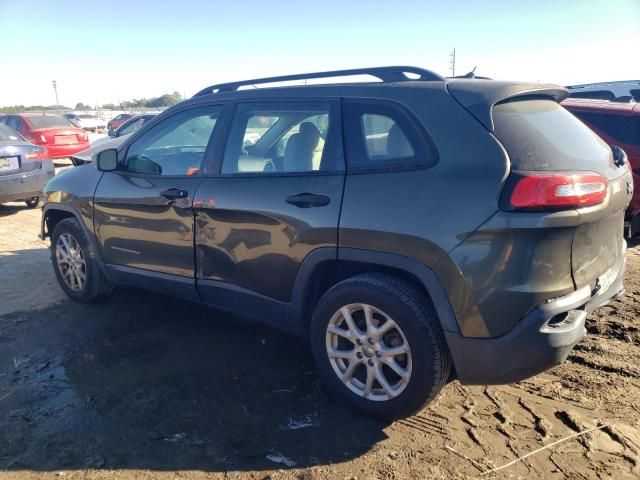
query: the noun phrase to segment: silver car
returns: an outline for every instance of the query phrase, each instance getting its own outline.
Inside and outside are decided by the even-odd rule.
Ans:
[[[48,152],[45,148],[32,144],[19,134],[7,126],[0,123],[0,202],[24,201],[28,207],[35,208],[39,203],[44,186],[55,174],[53,162],[48,156]]]

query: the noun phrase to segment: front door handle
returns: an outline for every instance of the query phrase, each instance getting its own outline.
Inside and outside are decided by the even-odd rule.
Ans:
[[[189,194],[186,190],[175,188],[171,188],[160,192],[160,196],[161,196],[169,200],[174,200],[187,198]]]
[[[287,203],[294,205],[300,208],[306,208],[324,206],[328,205],[330,202],[330,197],[323,195],[319,195],[311,193],[299,193],[301,194],[292,195],[287,197],[286,200]]]

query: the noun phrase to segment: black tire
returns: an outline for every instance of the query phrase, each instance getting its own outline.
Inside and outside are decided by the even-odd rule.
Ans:
[[[338,283],[325,293],[316,306],[310,328],[311,346],[319,373],[331,393],[367,415],[389,420],[413,414],[435,398],[447,381],[451,370],[451,358],[439,322],[428,297],[412,284],[391,275],[374,273],[358,275]],[[351,391],[340,379],[331,365],[326,349],[326,331],[330,320],[341,307],[357,303],[368,304],[384,312],[392,318],[402,331],[411,350],[412,372],[407,385],[398,396],[384,401],[369,400]]]
[[[33,208],[37,208],[40,204],[40,197],[36,197],[33,197],[24,201],[28,208],[33,209]]]
[[[98,300],[107,296],[113,291],[114,286],[106,277],[100,267],[96,258],[96,254],[94,249],[82,228],[76,218],[67,218],[60,221],[55,227],[51,236],[51,259],[54,271],[61,287],[70,298],[79,302],[86,303]],[[56,258],[56,247],[59,237],[65,233],[71,235],[78,243],[84,257],[85,265],[85,272],[86,280],[82,289],[78,290],[73,290],[66,284]]]

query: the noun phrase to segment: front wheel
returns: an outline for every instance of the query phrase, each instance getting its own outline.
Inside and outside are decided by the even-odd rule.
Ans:
[[[113,285],[106,277],[98,264],[87,237],[79,223],[75,218],[67,218],[59,222],[55,227],[52,234],[51,257],[55,274],[61,287],[70,298],[82,302],[90,302],[110,294],[113,289]]]
[[[366,274],[353,277],[333,286],[320,300],[314,313],[311,326],[311,344],[319,373],[332,393],[364,413],[386,419],[398,418],[414,413],[437,395],[449,377],[451,361],[441,328],[426,295],[409,283],[387,274]]]

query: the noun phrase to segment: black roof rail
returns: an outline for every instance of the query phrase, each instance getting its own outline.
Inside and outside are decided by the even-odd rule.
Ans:
[[[377,78],[384,82],[396,82],[416,80],[429,81],[443,81],[443,77],[429,70],[410,66],[390,66],[388,67],[378,67],[354,69],[319,72],[269,77],[212,85],[196,93],[194,97],[217,93],[237,91],[239,87],[270,83],[289,81],[348,76],[365,75],[369,75]],[[407,77],[407,73],[418,75],[418,78]]]

